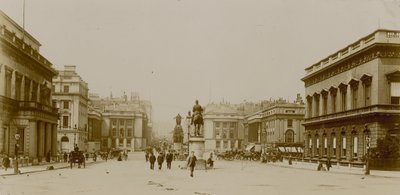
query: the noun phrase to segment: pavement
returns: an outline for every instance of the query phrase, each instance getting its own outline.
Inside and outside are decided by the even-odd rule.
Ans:
[[[49,166],[53,166],[54,170],[61,169],[70,168],[70,164],[69,163],[59,162],[51,162],[49,163],[45,163],[38,165],[25,166],[21,167],[18,168],[20,173],[18,174],[25,174],[39,172],[48,171],[52,171],[47,169]],[[14,173],[14,169],[13,167],[9,168],[6,171],[2,166],[0,169],[0,176],[6,176],[17,175]],[[102,162],[102,160],[99,160],[95,162],[93,160],[89,159],[89,161],[86,161],[86,165],[91,165],[93,164]],[[77,168],[79,166],[75,165],[74,168],[76,167]]]
[[[283,162],[269,163],[267,164],[271,166],[276,166],[288,168],[304,169],[309,170],[317,170],[317,168],[318,164],[314,163],[303,162],[297,161],[292,161],[292,165],[289,165],[289,164],[288,160],[283,160]],[[329,171],[330,172],[334,173],[349,174],[361,175],[365,175],[365,170],[364,168],[352,167],[347,167],[336,165],[332,165],[332,166]],[[386,171],[374,170],[370,170],[370,176],[384,177],[395,178],[400,178],[400,171]]]

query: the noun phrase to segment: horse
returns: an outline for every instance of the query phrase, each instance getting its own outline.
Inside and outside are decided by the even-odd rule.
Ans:
[[[200,136],[200,128],[203,124],[204,125],[203,119],[200,113],[195,113],[193,117],[192,125],[193,123],[194,125],[194,132],[195,136]]]

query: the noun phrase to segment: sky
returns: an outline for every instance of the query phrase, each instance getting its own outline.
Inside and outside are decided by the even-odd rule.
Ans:
[[[64,65],[76,65],[78,73],[89,84],[90,92],[108,96],[112,90],[113,96],[120,96],[124,90],[128,94],[133,91],[139,92],[142,98],[151,100],[153,107],[153,123],[164,122],[174,124],[174,117],[179,113],[184,116],[192,107],[197,98],[203,106],[210,102],[219,102],[223,100],[233,103],[262,100],[281,97],[293,101],[297,93],[304,95],[304,85],[300,79],[305,75],[304,69],[379,28],[400,29],[400,0],[232,0],[67,0],[25,0],[25,29],[41,43],[41,54],[51,61],[56,69],[62,69]],[[0,0],[0,9],[22,26],[23,16],[23,0]]]

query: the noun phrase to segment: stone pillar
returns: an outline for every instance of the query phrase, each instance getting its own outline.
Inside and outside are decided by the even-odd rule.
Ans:
[[[135,151],[135,139],[133,138],[132,137],[131,144],[132,151]]]
[[[16,71],[14,70],[12,71],[11,80],[11,98],[14,99],[16,98],[16,89],[17,91],[16,86]]]
[[[45,143],[45,136],[44,138],[45,132],[45,122],[40,121],[39,123],[38,136],[38,157],[41,157],[42,161],[43,160],[45,159],[42,159],[45,155],[44,147]]]
[[[119,138],[115,138],[115,146],[112,147],[118,148],[119,146]]]
[[[38,83],[37,92],[37,98],[38,99],[34,100],[40,103],[41,101],[41,97],[40,90],[41,92],[41,87],[40,83]]]
[[[20,101],[26,101],[24,100],[25,94],[25,76],[22,76],[20,90]]]
[[[123,148],[126,148],[127,143],[127,139],[125,137],[123,140]]]
[[[29,101],[34,101],[32,96],[33,86],[33,80],[30,80],[29,96],[28,102]]]
[[[45,132],[45,150],[46,156],[49,151],[51,152],[49,153],[53,152],[51,150],[52,132],[52,124],[50,123],[46,123]]]
[[[51,150],[52,156],[56,156],[57,155],[58,147],[57,132],[57,126],[56,124],[52,124],[52,133],[51,146]]]
[[[38,124],[41,122],[37,121],[30,121],[29,124],[28,137],[29,135],[29,156],[30,158],[34,158],[36,159],[38,155]]]
[[[0,63],[0,95],[5,96],[5,87],[6,89],[5,85],[6,81],[4,80],[6,79],[5,76],[5,65],[1,65]],[[4,147],[2,146],[0,146],[0,147]],[[3,140],[2,138],[1,140]]]

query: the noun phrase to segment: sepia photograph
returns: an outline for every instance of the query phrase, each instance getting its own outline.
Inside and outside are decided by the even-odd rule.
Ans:
[[[396,194],[400,192],[400,0],[0,0],[0,195],[112,195],[127,194],[160,195],[259,195],[271,194],[292,195],[330,194],[359,195]]]

